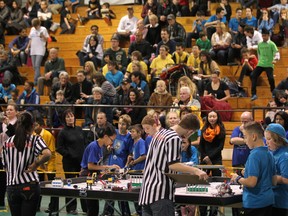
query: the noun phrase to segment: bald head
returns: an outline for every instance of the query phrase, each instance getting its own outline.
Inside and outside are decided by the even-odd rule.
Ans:
[[[252,113],[247,111],[246,111],[242,113],[240,119],[242,124],[246,124],[245,123],[253,121]]]

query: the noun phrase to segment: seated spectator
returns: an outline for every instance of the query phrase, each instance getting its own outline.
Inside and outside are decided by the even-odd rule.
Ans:
[[[204,89],[210,78],[211,78],[211,74],[216,71],[220,71],[218,64],[211,58],[209,53],[205,51],[201,51],[200,56],[200,60],[201,60],[198,74],[197,76],[201,79],[198,79],[197,84],[198,92],[199,90],[199,95],[202,96],[204,92]]]
[[[206,29],[208,38],[210,40],[214,32],[215,33],[216,31],[216,26],[219,22],[226,23],[226,18],[224,14],[225,14],[224,9],[222,7],[218,7],[216,10],[216,14],[211,16],[207,21],[205,24]]]
[[[270,100],[267,105],[267,107],[271,108],[267,110],[266,109],[265,118],[265,125],[269,125],[270,123],[274,122],[275,114],[279,111],[281,110],[275,109],[277,106],[276,102],[274,100]]]
[[[246,8],[246,17],[241,21],[243,22],[247,25],[245,26],[250,26],[254,28],[252,29],[257,29],[257,25],[258,23],[257,18],[254,17],[252,13],[253,12],[252,8]]]
[[[95,19],[100,18],[100,12],[101,8],[100,1],[98,0],[89,0],[88,5],[88,9],[86,10],[87,14],[88,20],[91,19]]]
[[[0,50],[0,80],[6,80],[11,83],[14,83],[15,85],[22,84],[22,79],[17,68],[17,67],[16,63],[14,59],[8,59],[8,54],[6,51],[2,50],[1,52]]]
[[[247,8],[253,7],[256,3],[258,1],[254,0],[240,0],[240,4],[242,5],[244,9]]]
[[[65,63],[63,58],[58,57],[58,49],[54,48],[51,48],[49,52],[49,61],[48,59],[45,63],[44,70],[44,76],[39,77],[38,80],[37,84],[39,96],[44,94],[44,85],[49,86],[56,83],[59,79],[59,75],[61,72],[66,70],[65,67]]]
[[[278,21],[279,27],[279,32],[274,32],[274,35],[273,33],[271,39],[278,47],[282,46],[284,48],[288,47],[288,17],[287,12],[288,10],[284,9],[283,8],[280,12],[280,16]]]
[[[223,120],[224,121],[230,121],[232,116],[232,109],[230,105],[227,101],[230,97],[230,92],[228,86],[222,81],[221,81],[219,76],[220,72],[219,71],[215,71],[211,76],[211,82],[208,83],[205,88],[203,97],[201,99],[201,108],[204,110],[226,110],[224,111],[219,112],[219,114]],[[206,115],[208,113],[206,112],[202,112],[202,115]]]
[[[161,41],[161,28],[158,22],[158,18],[155,14],[151,14],[150,16],[149,14],[149,23],[150,23],[147,27],[147,33],[145,39],[147,41],[152,45],[153,49],[153,51],[151,52],[155,53],[159,42]]]
[[[281,80],[279,84],[278,84],[274,90],[274,94],[278,91],[284,91],[288,96],[288,74],[287,72],[287,77]]]
[[[199,37],[199,33],[205,30],[204,26],[205,26],[206,21],[204,15],[205,15],[203,11],[197,11],[196,15],[196,19],[193,23],[192,27],[192,31],[188,33],[187,32],[186,43],[186,47],[189,48],[192,46],[192,39],[196,39],[196,41]]]
[[[160,19],[158,20],[161,27],[163,27],[167,25],[167,16],[171,13],[171,9],[170,2],[171,1],[161,0],[158,3],[157,12],[156,16]]]
[[[92,61],[94,64],[95,68],[96,68],[100,67],[102,58],[103,58],[103,50],[102,46],[98,41],[97,36],[91,36],[89,40],[89,43],[87,48],[87,52],[85,56],[84,57],[84,62],[88,61]]]
[[[146,104],[148,103],[150,96],[150,92],[148,83],[145,80],[145,78],[141,72],[133,72],[131,75],[131,82],[132,80],[131,86],[139,91],[139,93],[143,102]]]
[[[118,90],[116,95],[115,96],[113,103],[115,105],[125,105],[126,101],[128,100],[129,95],[129,91],[132,87],[133,88],[131,85],[132,80],[131,82],[130,78],[124,78],[121,84],[121,88]],[[115,119],[118,119],[121,113],[121,109],[117,107],[113,108],[113,114]]]
[[[168,24],[167,29],[170,36],[170,40],[173,40],[178,43],[182,43],[184,47],[186,43],[186,32],[184,28],[180,23],[176,22],[176,18],[173,14],[169,14],[167,17]]]
[[[262,33],[262,29],[264,28],[268,30],[270,34],[271,35],[272,35],[274,24],[274,22],[272,18],[270,18],[270,15],[268,10],[266,9],[262,9],[262,14],[259,20],[258,21],[258,30],[261,34]]]
[[[285,92],[281,90],[280,91],[276,91],[274,101],[275,99],[275,103],[277,104],[277,107],[287,107],[288,105],[288,94]]]
[[[176,46],[176,50],[172,55],[172,60],[173,60],[175,64],[187,64],[188,59],[189,55],[185,50],[184,52],[184,47],[182,43],[177,43]]]
[[[176,102],[174,101],[173,105],[178,107],[178,106],[180,107],[180,111],[186,109],[186,108],[196,110],[201,110],[201,105],[199,101],[197,99],[193,98],[193,96],[189,87],[187,86],[183,86],[180,88],[179,99],[178,103],[174,103]]]
[[[274,118],[274,122],[272,123],[276,123],[279,124],[283,126],[286,132],[286,139],[288,139],[288,114],[284,111],[279,111],[275,114]]]
[[[211,43],[207,36],[205,32],[200,32],[199,35],[199,37],[196,42],[196,45],[199,46],[200,50],[203,51],[201,50],[209,52],[211,48]]]
[[[172,106],[173,101],[172,100],[172,95],[166,90],[166,86],[165,81],[161,80],[158,80],[156,84],[156,87],[154,91],[151,95],[148,104],[148,106]],[[160,114],[165,116],[166,114],[167,109],[163,108],[148,108],[154,110]]]
[[[76,54],[78,57],[80,62],[80,66],[84,66],[84,56],[86,55],[90,39],[91,36],[96,35],[98,40],[98,43],[103,47],[104,40],[103,36],[98,33],[99,31],[99,27],[97,25],[93,25],[90,27],[91,33],[92,34],[87,35],[84,40],[84,43],[81,51],[80,49]]]
[[[197,45],[196,45],[192,47],[192,52],[190,56],[188,58],[187,65],[192,72],[198,73],[200,65],[201,60],[200,59],[200,47]]]
[[[114,86],[108,81],[106,79],[102,73],[98,72],[96,74],[92,76],[93,83],[95,83],[95,85],[102,88],[104,97],[109,98],[110,104],[112,104],[115,96],[116,94],[116,90]]]
[[[178,5],[176,4],[174,2],[174,5],[177,5],[178,8],[180,8],[180,13],[176,14],[178,16],[186,17],[190,16],[191,13],[189,9],[190,6],[189,5],[190,1],[188,0],[183,0],[179,1],[173,1],[178,3]],[[173,9],[172,10],[173,12]]]
[[[20,31],[19,36],[16,37],[10,42],[8,47],[9,47],[12,57],[17,63],[18,66],[26,66],[27,62],[27,55],[25,52],[25,50],[28,44],[29,40],[28,36],[27,35],[27,30],[24,28]]]
[[[119,44],[119,38],[117,35],[113,35],[111,39],[111,47],[107,49],[106,50],[104,53],[105,57],[108,53],[109,54],[111,58],[110,60],[116,60],[116,61],[118,65],[119,71],[120,69],[123,73],[126,71],[127,63],[127,58],[125,50],[120,47]],[[102,67],[104,64],[104,58],[102,61]]]
[[[144,20],[144,23],[145,25],[150,23],[151,24],[149,20],[149,16],[153,14],[156,15],[157,13],[158,2],[157,2],[153,0],[147,0],[145,4],[142,9],[141,16]]]
[[[122,17],[120,20],[117,30],[117,35],[119,36],[119,40],[121,41],[126,40],[130,40],[130,35],[135,33],[136,32],[138,17],[137,19],[134,15],[134,10],[132,6],[128,6],[127,9],[128,14],[127,15]]]
[[[71,13],[70,8],[71,10],[72,5],[71,1],[67,0],[64,1],[64,6],[62,10],[61,11],[60,22],[60,26],[62,30],[60,34],[74,34],[75,32],[75,24],[76,20],[71,17]]]
[[[26,81],[24,84],[24,89],[23,93],[19,96],[17,104],[23,105],[26,104],[40,104],[40,98],[34,87],[34,84],[35,83]],[[32,106],[26,106],[21,108],[24,110],[29,111],[33,113],[38,113],[38,108],[40,107]],[[37,114],[34,115],[37,116]]]
[[[180,118],[177,112],[175,111],[171,111],[167,113],[165,121],[166,127],[166,128],[170,128],[174,126],[175,125],[176,125],[180,122]]]
[[[198,96],[198,91],[197,86],[193,83],[195,82],[192,82],[190,78],[186,76],[182,76],[178,81],[177,86],[177,90],[176,99],[174,101],[175,103],[179,103],[180,95],[180,88],[183,87],[188,87],[190,89],[190,93],[193,98],[197,98]]]
[[[62,120],[62,116],[65,110],[69,108],[67,107],[56,106],[54,107],[48,107],[47,122],[47,126],[55,128],[62,127],[64,126],[64,122]],[[66,98],[65,95],[66,89],[65,92],[63,90],[57,90],[56,93],[55,99],[48,104],[62,105],[69,104],[69,102]],[[61,77],[60,80],[61,82]]]
[[[241,51],[242,58],[241,61],[242,67],[240,75],[238,79],[238,85],[241,86],[242,86],[243,79],[245,75],[250,77],[251,80],[251,78],[250,76],[253,71],[256,67],[258,63],[258,58],[254,54],[250,54],[249,50],[245,48],[244,47]]]
[[[267,9],[269,10],[267,11],[271,11],[272,12],[272,16],[274,23],[278,23],[277,22],[280,17],[280,12],[283,8],[284,9],[288,10],[288,7],[287,0],[283,0],[279,1],[282,3],[278,4],[275,4]]]
[[[48,6],[50,7],[48,7],[50,11],[54,14],[59,14],[60,9],[61,10],[63,2],[59,0],[54,0],[50,1],[53,2]]]
[[[8,81],[9,80],[3,80],[1,84],[0,85],[0,104],[7,104],[8,102],[12,97],[11,92],[16,89],[16,86]]]
[[[144,75],[145,79],[147,78],[147,74],[143,71],[143,68],[141,62],[137,60],[133,60],[128,66],[130,65],[131,71],[128,71],[128,69],[124,75],[124,78],[130,78],[131,74],[134,72],[140,72]],[[143,63],[145,63],[144,61]]]
[[[23,17],[23,13],[20,6],[19,5],[17,1],[13,1],[12,4],[12,9],[10,15],[10,16],[6,25],[6,27],[5,27],[7,32],[5,33],[8,35],[15,35],[19,34],[19,33],[22,29],[26,27],[25,24]]]
[[[105,113],[106,117],[108,122],[113,123],[112,107],[100,107],[97,106],[93,107],[86,107],[85,110],[85,121],[84,126],[87,127],[91,128],[97,121],[97,116],[99,112]],[[109,99],[105,98],[103,94],[103,90],[99,87],[94,87],[92,90],[92,97],[89,98],[87,102],[87,104],[96,105],[108,105],[110,104]]]
[[[111,55],[106,53],[106,54],[103,55],[103,59],[102,64],[104,64],[104,66],[98,70],[100,71],[98,72],[102,72],[102,73],[105,77],[108,71],[108,63],[113,59]],[[93,65],[94,67],[94,64]]]
[[[40,4],[40,8],[37,13],[37,16],[38,18],[41,22],[41,26],[45,27],[48,31],[49,30],[53,23],[52,18],[52,13],[50,9],[49,10],[47,1],[43,0],[41,0]]]
[[[96,70],[93,62],[91,61],[86,61],[84,66],[85,76],[86,77],[88,81],[92,82],[92,75],[98,72],[96,71],[98,70]]]
[[[105,77],[107,81],[108,81],[114,86],[116,90],[120,89],[120,85],[123,79],[123,74],[120,70],[119,72],[117,64],[115,61],[110,61],[108,64],[108,71]]]
[[[232,38],[229,32],[226,31],[226,27],[224,23],[218,23],[216,26],[216,32],[214,33],[213,34],[211,39],[212,49],[210,52],[211,57],[212,59],[217,61],[218,63],[222,65],[226,65],[227,64],[228,50],[232,40]]]
[[[143,61],[147,64],[149,63],[149,59],[151,55],[152,51],[152,49],[151,44],[147,41],[143,39],[143,35],[138,29],[135,34],[136,38],[136,40],[130,44],[128,52],[128,56],[129,54],[131,56],[134,51],[139,51],[142,55]]]
[[[72,94],[72,84],[69,80],[69,75],[66,71],[62,71],[59,75],[59,81],[53,84],[51,88],[50,94],[49,96],[51,101],[55,101],[56,99],[57,94],[56,93],[60,90],[62,90],[65,98],[68,102],[71,102]]]
[[[142,120],[146,115],[147,113],[145,108],[137,108],[134,106],[143,105],[141,106],[145,105],[145,104],[142,99],[140,92],[135,88],[133,88],[129,90],[129,96],[127,99],[126,103],[125,104],[126,106],[127,107],[122,109],[122,113],[120,114],[128,114],[130,117],[132,122],[131,125],[138,124],[140,124]]]
[[[141,67],[141,70],[139,67],[138,71],[144,72],[143,73],[145,76],[146,77],[148,73],[148,69],[147,64],[143,61],[141,52],[137,51],[133,51],[131,54],[131,62],[127,67],[126,73],[127,71],[130,73],[131,73],[137,70],[131,69],[133,68],[132,63],[133,65],[133,61],[138,61],[140,63]]]
[[[136,32],[138,31],[142,33],[142,39],[145,40],[146,36],[148,31],[147,26],[144,25],[143,19],[139,19],[137,22],[136,27],[137,25],[137,29],[134,35],[135,36]],[[136,38],[137,37],[133,37],[132,35],[130,38],[130,43],[134,42]]]
[[[241,50],[242,48],[246,48],[247,43],[246,39],[246,35],[244,33],[245,24],[244,23],[240,23],[238,26],[238,30],[237,33],[234,33],[233,31],[232,37],[232,41],[228,51],[228,58],[227,62],[231,64],[231,63],[233,64],[236,60],[236,62],[240,61],[241,57]]]
[[[169,47],[165,45],[161,45],[160,49],[159,50],[159,55],[154,59],[153,60],[150,66],[151,70],[151,78],[159,78],[160,74],[161,74],[163,69],[165,69],[167,64],[173,65],[174,63],[174,62],[169,55]]]
[[[168,48],[168,53],[173,54],[171,53],[175,52],[176,48],[176,42],[174,40],[170,40],[170,35],[167,29],[166,28],[162,28],[164,29],[161,29],[161,38],[162,40],[157,44],[156,55],[157,57],[160,53],[159,50],[162,45],[166,45]]]
[[[18,101],[19,91],[18,89],[15,89],[11,91],[11,99],[8,100],[8,104],[12,103],[17,104]]]
[[[224,10],[224,14],[226,18],[227,22],[229,22],[231,17],[232,11],[231,7],[228,0],[221,0],[219,6],[223,8]]]
[[[10,10],[8,6],[6,5],[6,1],[2,0],[0,0],[0,23],[3,28],[5,28],[8,20],[10,16]]]
[[[40,5],[38,1],[34,0],[28,0],[26,3],[25,7],[22,8],[22,10],[24,14],[23,19],[24,17],[24,21],[27,27],[30,27],[31,25],[31,23],[32,19],[37,18],[37,14],[39,9],[40,9]]]
[[[229,31],[231,34],[233,36],[238,33],[238,27],[239,25],[242,21],[242,10],[241,8],[237,8],[236,10],[236,14],[234,18],[232,18],[229,22]]]
[[[211,1],[209,0],[192,0],[191,16],[195,16],[197,12],[202,11],[204,12],[206,16],[210,16],[211,14],[210,10],[211,8],[210,9]]]
[[[104,2],[106,3],[103,3],[101,7],[100,14],[101,18],[104,19],[104,20],[110,27],[112,24],[111,19],[115,19],[116,18],[116,14],[110,9],[110,4],[108,2]]]
[[[249,50],[257,50],[258,46],[259,43],[263,41],[261,33],[255,30],[254,30],[252,26],[246,26],[244,29],[244,34],[246,35],[246,39],[247,47]]]
[[[218,71],[216,71],[211,74],[211,82],[206,85],[203,96],[209,96],[216,99],[216,101],[227,101],[230,97],[230,92],[228,87],[226,83],[220,80],[220,76],[219,78],[220,72]]]

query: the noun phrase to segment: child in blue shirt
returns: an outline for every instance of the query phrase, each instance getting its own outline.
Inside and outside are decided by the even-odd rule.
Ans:
[[[273,189],[275,199],[275,203],[273,206],[273,215],[285,216],[288,215],[288,158],[288,149],[285,129],[282,125],[275,123],[270,123],[266,129],[265,132],[266,143],[269,149],[272,153],[274,157],[276,165],[277,185]]]
[[[147,148],[146,147],[145,142],[141,137],[142,133],[142,129],[141,125],[133,125],[130,130],[131,136],[134,142],[130,156],[128,157],[127,164],[132,167],[132,170],[142,170],[144,169],[147,152]]]
[[[246,143],[251,150],[250,154],[248,158],[245,166],[244,177],[240,176],[236,174],[232,175],[231,181],[240,184],[244,186],[243,191],[243,195],[242,199],[243,203],[244,215],[253,216],[272,216],[272,206],[274,203],[274,194],[272,189],[273,185],[276,185],[277,179],[274,159],[272,155],[268,150],[268,147],[264,146],[263,140],[264,132],[263,128],[260,123],[252,121],[245,124],[243,132]]]

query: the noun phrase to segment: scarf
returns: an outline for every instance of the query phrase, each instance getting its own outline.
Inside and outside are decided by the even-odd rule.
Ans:
[[[217,125],[216,126],[214,129],[210,127],[207,128],[204,133],[203,136],[204,139],[209,142],[212,142],[216,135],[218,135],[220,132],[220,127],[221,126]]]

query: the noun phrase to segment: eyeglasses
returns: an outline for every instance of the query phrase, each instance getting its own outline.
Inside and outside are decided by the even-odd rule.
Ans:
[[[112,140],[112,138],[108,136],[108,137],[113,144],[114,140],[113,138]]]

